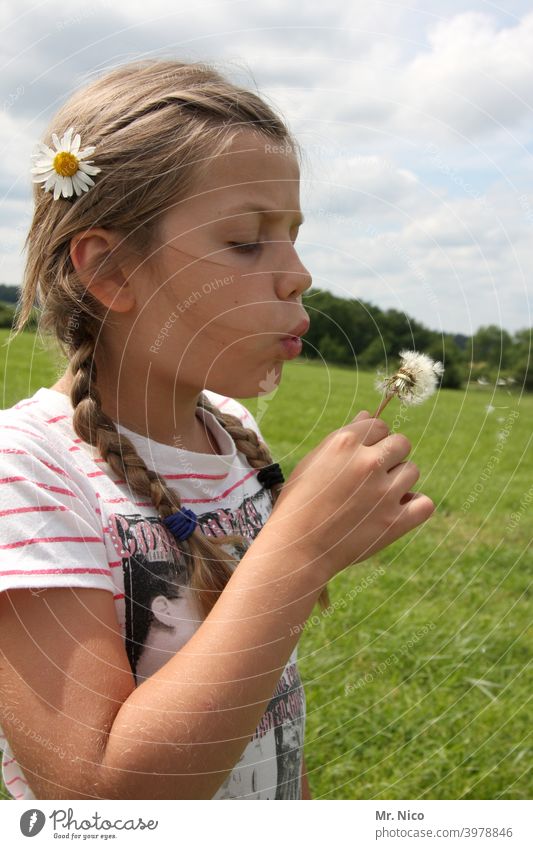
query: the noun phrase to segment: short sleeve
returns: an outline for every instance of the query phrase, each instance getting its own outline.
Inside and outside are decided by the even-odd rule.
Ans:
[[[56,587],[63,586],[114,589],[100,520],[89,496],[80,485],[80,477],[73,473],[74,465],[63,460],[61,448],[53,447],[37,427],[33,428],[26,422],[13,424],[3,416],[0,427],[0,590],[22,587]]]

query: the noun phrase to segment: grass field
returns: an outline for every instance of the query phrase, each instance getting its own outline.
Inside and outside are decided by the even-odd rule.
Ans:
[[[307,714],[305,752],[312,795],[322,799],[527,799],[532,796],[531,763],[531,602],[533,486],[533,397],[475,386],[465,391],[441,391],[423,406],[404,411],[393,401],[383,415],[392,427],[408,435],[423,475],[417,487],[432,496],[438,508],[429,522],[364,563],[349,567],[329,583],[331,606],[325,614],[316,606],[299,640],[299,668],[306,690]],[[285,364],[281,386],[267,399],[242,399],[255,416],[276,460],[288,476],[298,461],[331,431],[349,422],[361,408],[375,410],[379,398],[373,387],[373,375],[346,368],[334,368],[302,359]],[[45,385],[51,385],[62,371],[59,362],[34,347],[36,336],[24,334],[3,350],[3,408]]]

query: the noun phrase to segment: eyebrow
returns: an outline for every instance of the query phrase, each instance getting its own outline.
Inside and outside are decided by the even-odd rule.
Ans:
[[[254,202],[248,202],[224,210],[224,213],[249,211],[260,214],[272,217],[280,217],[282,213],[276,208],[264,208],[259,206]],[[296,222],[300,227],[306,220],[303,213],[298,213],[296,217]]]

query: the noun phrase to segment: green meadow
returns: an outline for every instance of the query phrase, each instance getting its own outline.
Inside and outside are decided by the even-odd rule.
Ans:
[[[412,455],[422,472],[417,488],[432,496],[437,508],[431,520],[364,563],[349,566],[329,583],[331,606],[323,613],[317,604],[298,642],[299,669],[305,687],[307,710],[305,753],[312,796],[321,799],[528,799],[532,796],[531,663],[532,652],[531,605],[533,486],[533,396],[474,384],[463,390],[442,390],[420,407],[406,409],[393,400],[382,415],[392,428],[406,434],[412,442]],[[300,359],[285,364],[280,386],[268,396],[242,400],[256,418],[273,455],[287,478],[299,460],[330,432],[349,423],[360,409],[375,410],[379,400],[372,374]],[[2,408],[9,406],[44,385],[52,385],[63,370],[59,359],[42,349],[35,334],[24,333],[7,346],[8,331],[2,331]],[[322,510],[327,515],[327,497]]]

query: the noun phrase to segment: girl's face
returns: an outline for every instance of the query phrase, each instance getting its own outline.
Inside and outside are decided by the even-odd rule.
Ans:
[[[137,321],[141,321],[143,337],[147,340],[152,377],[157,373],[162,379],[237,397],[253,397],[261,392],[261,381],[279,382],[283,362],[294,356],[280,340],[309,319],[301,303],[301,295],[311,284],[311,276],[299,258],[294,245],[302,219],[299,203],[299,168],[293,152],[250,129],[239,133],[225,155],[214,158],[190,197],[169,209],[159,222],[160,246],[153,256],[158,275],[141,283]],[[307,331],[305,326],[296,331],[301,335]]]

